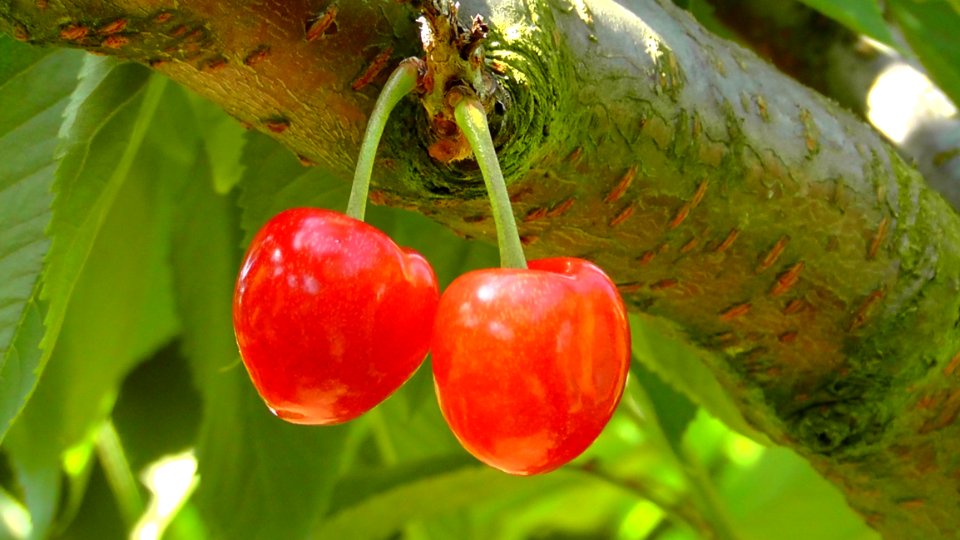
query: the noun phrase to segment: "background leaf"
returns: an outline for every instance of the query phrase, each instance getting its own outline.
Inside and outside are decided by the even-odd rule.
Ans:
[[[168,260],[171,198],[163,196],[164,177],[156,173],[149,160],[143,153],[131,161],[128,176],[136,181],[120,181],[115,203],[110,205],[93,242],[83,270],[72,287],[72,299],[66,310],[62,329],[49,363],[31,400],[9,433],[6,448],[26,490],[28,503],[34,515],[34,535],[42,537],[60,501],[57,492],[63,453],[70,449],[72,455],[90,458],[100,424],[108,417],[122,380],[132,368],[178,332],[179,324],[175,314]],[[74,483],[69,494],[74,497],[82,496],[86,472],[83,466],[72,466],[69,459],[64,462],[66,477]],[[135,124],[138,116],[120,114],[113,118]],[[122,129],[123,124],[110,121],[110,126]]]
[[[16,344],[16,364],[9,360],[3,368],[12,372],[3,393],[4,407],[0,439],[28,398],[45,366],[59,334],[71,295],[105,217],[128,172],[161,95],[165,80],[159,78],[143,100],[140,93],[149,79],[149,72],[137,65],[119,65],[106,59],[86,56],[81,71],[81,81],[70,97],[60,135],[65,148],[58,168],[52,219],[47,232],[54,238],[44,267],[41,299],[49,299],[49,304],[35,304],[28,306]],[[45,325],[41,354],[35,355],[32,340],[40,331],[38,320],[42,315]]]
[[[120,539],[125,538],[126,529],[121,511],[102,467],[98,464],[94,464],[81,506],[78,510],[75,519],[71,521],[65,530],[57,534],[57,539],[61,540]]]
[[[244,139],[246,131],[238,121],[199,96],[187,94],[193,112],[197,119],[196,126],[200,131],[200,141],[206,155],[206,161],[209,165],[211,179],[216,192],[220,194],[226,194],[239,182],[243,173],[241,157],[244,147]]]
[[[34,371],[40,363],[43,308],[38,305],[38,279],[49,244],[45,231],[50,219],[51,189],[56,168],[55,151],[58,140],[57,135],[68,98],[76,85],[82,57],[80,52],[37,49],[0,35],[0,148],[4,149],[0,165],[0,441],[35,383]]]
[[[127,375],[123,383],[112,411],[112,419],[121,441],[132,471],[142,471],[151,463],[165,456],[180,453],[192,448],[197,436],[201,418],[202,402],[200,394],[194,384],[189,364],[180,351],[183,344],[179,341],[171,341]]]
[[[574,479],[562,472],[536,477],[523,478],[510,476],[487,467],[472,465],[449,469],[449,465],[458,461],[455,457],[446,461],[433,458],[421,463],[410,463],[399,466],[403,471],[392,470],[372,471],[373,475],[388,477],[398,474],[411,479],[405,482],[388,484],[385,488],[337,509],[335,513],[326,519],[312,537],[317,538],[361,538],[373,540],[387,537],[412,520],[422,519],[469,507],[519,491],[534,492],[555,489]],[[340,484],[350,486],[355,481],[348,476]]]
[[[205,403],[197,450],[201,482],[192,500],[212,538],[303,538],[316,517],[323,513],[340,470],[341,452],[351,427],[312,427],[291,425],[272,416],[257,395],[239,359],[233,335],[231,313],[233,286],[239,266],[240,248],[234,199],[215,193],[206,154],[198,154],[194,163],[179,163],[180,176],[187,179],[177,197],[181,202],[178,214],[174,256],[180,312],[185,323],[184,350]],[[283,189],[284,184],[309,185],[324,179],[316,170],[304,169],[290,153],[266,137],[251,134],[244,156],[247,166],[242,185],[252,209],[248,213],[252,222],[268,219],[273,204],[271,196],[250,196],[255,190]],[[183,145],[194,146],[198,140],[181,137]],[[342,189],[331,191],[335,195],[346,194]]]
[[[663,434],[676,453],[681,452],[683,437],[688,426],[697,413],[698,407],[685,396],[663,381],[660,377],[650,370],[642,363],[634,359],[631,365],[631,375],[634,382],[642,386],[653,408]]]
[[[801,2],[831,18],[857,33],[868,36],[891,47],[896,47],[892,34],[885,20],[878,0],[800,0]]]
[[[43,232],[49,217],[50,189],[55,168],[54,153],[61,117],[68,95],[76,84],[76,74],[79,69],[76,54],[53,53],[31,48],[0,35],[0,58],[17,57],[17,63],[13,64],[8,60],[0,65],[0,103],[6,104],[0,110],[0,144],[4,149],[4,159],[0,161],[0,275],[0,356],[5,354],[37,277],[48,243]],[[37,88],[46,77],[51,79],[51,92]]]
[[[81,74],[81,83],[71,98],[61,132],[64,150],[55,185],[54,215],[50,230],[54,240],[44,276],[45,283],[43,297],[50,299],[47,347],[56,340],[65,310],[79,274],[85,264],[108,211],[125,180],[159,104],[167,80],[156,77],[148,89],[149,71],[135,64],[119,64],[107,58],[87,56]]]
[[[251,132],[248,136],[242,160],[246,167],[240,187],[238,203],[242,211],[241,227],[244,232],[243,246],[247,246],[258,229],[277,213],[289,208],[308,206],[344,210],[349,192],[349,183],[337,178],[317,167],[304,167],[289,151],[265,135]]]
[[[658,322],[636,314],[630,314],[629,319],[631,329],[633,354],[640,363],[668,384],[732,428],[757,440],[764,441],[765,438],[749,425],[711,372],[706,368],[700,355],[705,353],[676,339],[671,339],[668,329]]]
[[[942,0],[890,0],[888,4],[890,12],[901,28],[905,37],[922,62],[931,78],[950,98],[955,103],[960,103],[960,41],[957,37],[960,26],[960,14],[954,6]]]
[[[804,540],[814,538],[821,540],[879,540],[880,536],[866,525],[861,518],[850,509],[837,488],[818,475],[802,458],[785,448],[773,448],[766,451],[761,459],[751,467],[730,475],[730,479],[720,485],[724,499],[728,501],[735,521],[746,539],[762,540],[774,537],[784,540]],[[756,489],[762,484],[765,489]]]
[[[789,449],[778,447],[761,447],[730,430],[720,422],[701,412],[691,424],[685,438],[685,445],[707,468],[715,472],[717,490],[744,540],[761,540],[772,538],[788,540],[814,539],[821,540],[878,540],[879,536],[846,503],[837,487],[818,475],[811,465]]]

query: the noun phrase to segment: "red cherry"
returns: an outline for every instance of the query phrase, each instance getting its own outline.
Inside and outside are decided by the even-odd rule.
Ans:
[[[432,347],[435,386],[442,413],[461,444],[479,460],[511,474],[528,475],[551,471],[578,456],[595,440],[610,419],[622,395],[630,363],[630,336],[624,304],[614,284],[596,265],[574,257],[530,261],[528,269],[486,269],[465,274],[454,281],[442,295],[438,309]]]
[[[236,286],[233,310],[234,326],[241,357],[260,396],[277,416],[297,424],[336,424],[351,420],[379,404],[398,388],[416,371],[427,353],[439,295],[436,277],[428,262],[418,253],[398,247],[388,236],[372,226],[336,212],[312,208],[296,208],[279,213],[258,232],[248,249]]]

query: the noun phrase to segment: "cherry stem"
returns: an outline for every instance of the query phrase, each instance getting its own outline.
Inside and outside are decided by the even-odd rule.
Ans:
[[[346,212],[348,216],[361,221],[364,219],[375,155],[389,115],[401,99],[416,88],[418,77],[418,63],[416,59],[406,59],[393,71],[379,95],[369,118],[362,142]]]
[[[478,99],[472,96],[464,96],[454,107],[456,123],[463,132],[474,153],[482,174],[490,200],[495,223],[500,253],[501,268],[526,268],[526,262],[505,182],[489,130],[486,115],[482,106]]]

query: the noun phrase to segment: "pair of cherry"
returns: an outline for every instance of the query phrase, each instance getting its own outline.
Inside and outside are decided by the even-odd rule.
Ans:
[[[411,88],[417,74],[398,69],[384,88],[365,137],[347,215],[323,209],[297,208],[279,213],[260,230],[251,243],[240,271],[234,301],[234,325],[241,356],[259,394],[277,416],[293,423],[329,425],[345,422],[366,413],[393,393],[416,371],[430,350],[439,407],[455,435],[467,450],[485,463],[510,473],[525,475],[551,471],[581,454],[602,431],[621,398],[629,365],[630,339],[623,302],[611,280],[595,264],[576,258],[542,259],[525,264],[482,111],[472,100],[457,107],[457,119],[474,149],[486,179],[500,186],[490,188],[503,258],[514,267],[473,271],[457,278],[441,295],[434,272],[424,256],[396,245],[386,234],[362,221],[372,159],[387,113]]]

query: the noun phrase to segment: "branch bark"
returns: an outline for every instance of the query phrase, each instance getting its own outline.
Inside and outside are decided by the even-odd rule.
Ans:
[[[710,367],[740,406],[748,420],[779,443],[796,449],[845,492],[850,504],[886,537],[952,538],[960,518],[958,436],[960,341],[960,220],[869,127],[829,101],[790,80],[747,51],[710,35],[666,0],[637,1],[636,16],[609,1],[464,0],[461,12],[483,15],[492,32],[486,46],[487,65],[503,91],[492,111],[496,140],[530,257],[565,254],[591,258],[610,272],[630,304],[706,351]],[[399,59],[420,52],[415,10],[392,0],[340,2],[296,0],[241,3],[200,0],[163,3],[144,0],[0,0],[0,28],[36,44],[79,47],[143,62],[223,106],[239,120],[275,136],[308,163],[317,163],[348,179],[377,87]],[[402,104],[387,130],[378,163],[376,200],[421,211],[465,235],[493,239],[493,228],[476,165],[471,161],[437,162],[426,150],[437,141],[434,125],[414,102]]]

